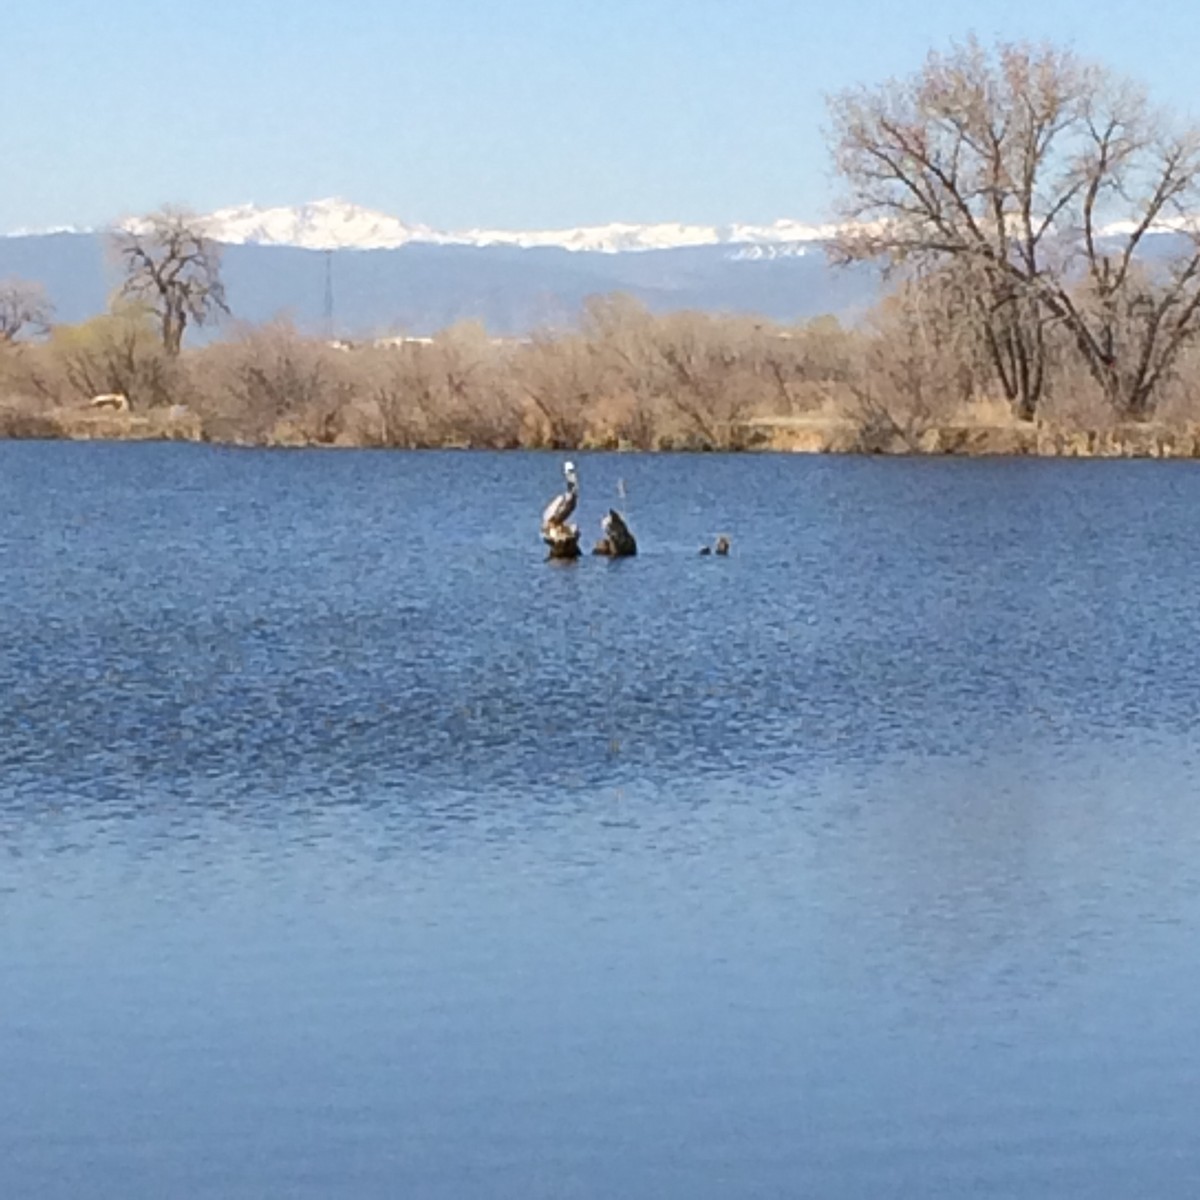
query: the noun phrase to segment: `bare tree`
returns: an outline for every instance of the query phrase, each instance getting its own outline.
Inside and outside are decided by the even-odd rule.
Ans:
[[[930,54],[922,70],[908,80],[842,93],[831,100],[834,158],[847,189],[843,215],[850,220],[835,252],[844,260],[877,259],[892,268],[955,261],[970,281],[974,317],[981,322],[995,372],[1019,417],[1034,416],[1045,382],[1046,328],[1059,325],[1115,408],[1132,417],[1146,417],[1184,347],[1200,333],[1200,228],[1193,218],[1200,195],[1200,130],[1181,127],[1150,109],[1140,88],[1067,52],[1046,46],[1001,43],[989,52],[972,39],[946,55]],[[1170,230],[1178,241],[1175,254],[1151,271],[1139,272],[1136,259],[1149,233]]]
[[[41,284],[16,278],[0,279],[0,343],[11,343],[23,332],[45,333],[49,328],[54,308]]]
[[[158,319],[164,350],[173,357],[179,354],[188,322],[202,326],[229,312],[220,272],[220,247],[204,234],[201,220],[186,210],[167,207],[131,222],[111,235],[113,251],[125,275],[119,291],[120,298],[147,306]]]

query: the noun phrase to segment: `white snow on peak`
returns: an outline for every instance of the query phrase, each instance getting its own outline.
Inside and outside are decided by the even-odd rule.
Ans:
[[[439,232],[426,225],[406,223],[397,218],[335,198],[297,206],[264,208],[249,204],[221,209],[202,218],[211,237],[229,244],[286,245],[318,250],[395,248],[413,243],[472,246],[556,247],[568,250],[610,253],[714,245],[803,245],[828,237],[834,227],[806,225],[787,219],[763,226],[745,225],[714,226],[676,223],[642,224],[617,223],[568,229],[521,231],[484,229]]]
[[[801,257],[808,253],[813,243],[789,242],[791,243],[765,244],[761,243],[731,246],[728,256],[731,260],[744,261],[761,261]]]
[[[440,242],[448,239],[425,226],[406,224],[396,218],[335,198],[295,206],[262,208],[249,204],[221,209],[205,216],[203,220],[211,237],[229,244],[249,243],[292,246],[318,250],[352,248],[370,249],[399,247],[412,242]]]
[[[299,205],[264,207],[248,204],[222,208],[199,218],[209,236],[224,243],[288,246],[315,250],[396,248],[415,243],[469,246],[551,247],[568,250],[613,253],[707,246],[729,246],[735,257],[770,257],[802,254],[805,247],[833,236],[835,226],[808,225],[785,219],[767,225],[733,224],[722,226],[670,222],[650,224],[618,223],[564,229],[530,230],[471,229],[460,231],[440,231],[423,224],[410,224],[388,214],[357,205],[338,197]],[[63,228],[13,231],[13,237],[55,232],[95,232],[84,228]],[[135,230],[142,226],[142,217],[127,217],[118,223],[120,228]]]
[[[730,258],[751,260],[801,256],[810,248],[837,235],[838,225],[813,225],[786,218],[764,225],[736,223],[722,226],[673,222],[650,224],[617,223],[564,229],[534,230],[471,229],[462,231],[439,231],[423,224],[410,224],[392,216],[336,197],[299,205],[264,207],[248,204],[222,208],[199,218],[210,236],[223,243],[289,246],[315,250],[396,248],[411,244],[478,246],[548,247],[576,251],[614,253],[707,246],[727,246]],[[0,235],[7,238],[57,234],[97,232],[89,227],[61,225],[36,229],[22,228]],[[1194,217],[1166,217],[1153,224],[1152,232],[1195,232],[1200,222]],[[1111,222],[1100,231],[1107,237],[1129,236],[1137,226],[1133,220]],[[130,216],[117,223],[119,228],[138,229],[144,218]]]
[[[828,240],[835,236],[839,229],[837,225],[809,225],[788,219],[780,219],[769,225],[761,226],[736,224],[728,227],[728,236],[722,240],[737,244],[780,245],[800,245]]]
[[[38,228],[26,227],[20,227],[0,235],[0,237],[11,238],[20,238],[34,236],[47,236],[61,234],[73,234],[88,233],[93,231],[81,227],[66,225],[57,225]]]
[[[542,247],[556,247],[570,250],[608,253],[719,244],[722,240],[716,227],[666,223],[646,225],[613,223],[605,225],[555,230],[525,231],[472,230],[448,236],[464,244],[479,245],[511,245],[525,248]]]
[[[1151,224],[1148,232],[1161,233],[1182,233],[1193,234],[1197,232],[1200,217],[1193,215],[1163,217]],[[1099,229],[1100,236],[1111,237],[1127,237],[1135,233],[1140,227],[1141,221],[1133,219],[1124,219],[1111,222]]]

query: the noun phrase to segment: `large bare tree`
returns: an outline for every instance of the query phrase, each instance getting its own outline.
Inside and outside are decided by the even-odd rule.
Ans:
[[[145,305],[158,319],[163,347],[170,356],[178,355],[188,323],[202,326],[229,312],[220,271],[220,246],[204,233],[202,221],[186,210],[167,207],[130,222],[112,234],[112,249],[125,275],[118,296],[127,301]]]
[[[54,308],[41,284],[17,278],[0,279],[0,343],[13,342],[23,332],[45,333],[49,327]]]
[[[952,264],[970,290],[972,317],[982,329],[996,376],[1019,417],[1033,417],[1045,386],[1047,326],[1059,327],[1109,401],[1125,416],[1146,417],[1184,347],[1200,333],[1200,133],[1150,109],[1141,88],[1054,46],[1001,43],[988,50],[971,39],[943,54],[933,53],[912,78],[845,92],[831,99],[832,141],[837,168],[846,186],[843,215],[847,221],[835,252],[844,260],[878,259],[891,268]],[[1175,243],[1166,257],[1141,255],[1149,234],[1171,232]]]

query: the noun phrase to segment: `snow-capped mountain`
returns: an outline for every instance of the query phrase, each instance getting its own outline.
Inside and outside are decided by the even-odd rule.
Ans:
[[[614,254],[622,252],[704,246],[776,246],[793,248],[791,252],[830,236],[831,227],[809,226],[788,219],[761,226],[737,224],[722,227],[676,223],[640,224],[617,223],[569,229],[521,231],[474,229],[463,231],[437,231],[426,225],[408,224],[395,217],[334,198],[297,206],[264,208],[246,205],[222,209],[203,217],[210,236],[226,244],[280,245],[319,250],[350,249],[390,249],[416,243],[433,245],[546,247]]]
[[[835,224],[813,225],[785,218],[766,225],[736,223],[722,226],[670,222],[651,224],[614,223],[565,229],[533,230],[474,229],[442,232],[424,224],[409,224],[395,217],[335,197],[295,206],[260,207],[252,204],[224,208],[202,217],[210,236],[228,245],[286,246],[314,250],[358,250],[391,249],[412,245],[536,248],[551,247],[572,251],[608,254],[703,247],[728,247],[727,257],[747,261],[797,257],[832,238],[839,228]],[[1156,232],[1169,233],[1193,229],[1195,218],[1158,221],[1154,227]],[[1115,221],[1101,231],[1106,236],[1126,236],[1134,229],[1134,221]],[[134,227],[139,219],[132,218],[123,224]]]
[[[428,335],[460,321],[479,321],[495,334],[524,335],[541,328],[571,326],[591,297],[622,292],[658,313],[685,310],[749,314],[786,323],[829,314],[855,321],[879,298],[885,283],[868,263],[845,268],[830,264],[822,249],[837,229],[784,220],[764,225],[616,224],[570,229],[519,231],[477,229],[447,233],[334,199],[293,207],[233,206],[202,217],[210,234],[227,245],[221,266],[229,303],[239,322],[255,323],[285,317],[302,329],[348,336],[376,336],[389,330]],[[40,281],[54,304],[59,322],[75,323],[105,311],[114,287],[114,269],[105,229],[26,232],[0,237],[0,276]],[[1142,241],[1141,254],[1148,261],[1171,253],[1179,233],[1166,230]],[[136,229],[137,217],[120,224]]]
[[[836,226],[807,224],[785,218],[766,225],[737,223],[721,226],[669,222],[649,224],[621,223],[548,230],[504,230],[479,228],[444,232],[423,224],[409,224],[396,217],[336,197],[299,205],[266,207],[246,204],[219,209],[200,218],[212,238],[229,245],[285,246],[313,250],[357,250],[394,249],[410,245],[542,247],[606,254],[701,247],[730,246],[732,256],[753,259],[798,255],[833,235]],[[96,229],[64,226],[53,229],[20,229],[5,236],[22,237],[50,233],[97,233]],[[120,227],[136,229],[142,218],[129,217],[117,222]]]
[[[414,242],[438,244],[448,239],[426,226],[408,225],[396,218],[337,199],[329,199],[296,206],[260,207],[250,204],[220,209],[203,217],[209,235],[226,244],[277,245],[319,250],[356,248],[367,249],[396,248]]]
[[[227,245],[287,247],[310,250],[375,250],[417,246],[555,248],[584,253],[615,255],[636,252],[718,247],[728,260],[765,261],[799,257],[829,241],[840,230],[836,224],[813,225],[786,218],[764,225],[737,223],[721,226],[670,222],[650,224],[619,223],[549,230],[504,230],[479,228],[455,231],[437,230],[425,224],[411,224],[393,216],[336,197],[299,205],[266,207],[249,204],[227,207],[199,217],[211,237]],[[14,230],[0,237],[11,239],[57,234],[100,234],[104,229],[59,226],[50,228]],[[1199,218],[1166,218],[1153,226],[1153,232],[1165,234],[1193,231]],[[1125,237],[1136,227],[1134,221],[1116,221],[1101,229],[1102,236]],[[121,228],[137,229],[145,218],[131,215],[114,223]]]

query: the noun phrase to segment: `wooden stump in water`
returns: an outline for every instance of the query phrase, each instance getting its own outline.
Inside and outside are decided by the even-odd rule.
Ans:
[[[579,538],[580,534],[577,526],[560,523],[547,523],[542,530],[543,539],[549,548],[548,559],[571,560],[580,558]]]
[[[618,511],[610,509],[608,513],[601,521],[605,536],[593,547],[593,554],[611,557],[621,557],[634,556],[638,553],[636,540]]]

